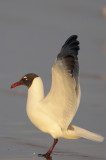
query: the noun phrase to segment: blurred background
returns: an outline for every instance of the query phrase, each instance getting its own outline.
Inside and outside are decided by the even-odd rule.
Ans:
[[[77,34],[80,42],[79,60],[80,66],[80,79],[82,94],[80,106],[78,111],[73,121],[73,124],[97,133],[102,134],[105,138],[106,134],[106,0],[91,0],[87,1],[83,0],[55,0],[51,1],[47,0],[0,0],[0,159],[31,159],[33,158],[33,152],[38,153],[46,152],[52,143],[52,137],[41,132],[32,125],[28,119],[25,108],[27,97],[27,88],[21,86],[13,90],[10,89],[11,84],[19,80],[24,75],[31,72],[40,75],[44,83],[45,93],[46,95],[50,89],[51,81],[51,68],[63,44],[68,37],[73,34]],[[97,143],[89,141],[83,139],[79,140],[68,140],[60,139],[59,143],[56,147],[53,155],[53,159],[71,159],[75,160],[83,159],[87,156],[91,159],[106,159],[106,140],[102,143]],[[60,151],[65,156],[61,156]]]

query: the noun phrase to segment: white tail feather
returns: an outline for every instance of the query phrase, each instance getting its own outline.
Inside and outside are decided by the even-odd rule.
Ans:
[[[83,138],[88,139],[93,141],[102,142],[104,139],[104,137],[98,134],[90,132],[90,131],[83,129],[74,125],[72,125],[70,124],[67,131],[65,131],[62,137],[64,138],[71,139]]]

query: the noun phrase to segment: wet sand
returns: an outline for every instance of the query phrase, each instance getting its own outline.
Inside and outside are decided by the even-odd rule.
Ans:
[[[45,158],[38,157],[38,153],[44,153],[48,150],[54,140],[48,135],[39,131],[38,129],[31,124],[26,114],[26,110],[25,108],[27,96],[27,89],[23,87],[20,87],[13,90],[10,89],[11,84],[19,79],[26,73],[33,72],[42,77],[45,88],[45,95],[49,91],[51,82],[51,67],[65,40],[72,34],[78,34],[80,43],[79,61],[80,65],[80,79],[82,94],[81,102],[77,113],[72,122],[74,124],[81,127],[100,134],[105,137],[106,133],[106,59],[105,49],[106,37],[106,18],[104,13],[104,9],[106,6],[105,0],[96,0],[92,1],[76,0],[72,1],[68,0],[64,1],[57,0],[51,1],[45,1],[37,0],[35,1],[29,0],[18,1],[7,0],[3,1],[0,1],[0,83],[0,156],[0,160],[40,160]],[[56,146],[52,155],[52,160],[106,160],[106,140],[102,143],[97,143],[83,139],[75,140],[70,140],[60,139],[58,144]]]

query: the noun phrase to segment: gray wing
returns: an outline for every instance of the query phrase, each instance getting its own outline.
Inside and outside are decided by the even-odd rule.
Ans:
[[[79,67],[78,60],[78,56],[77,58],[79,47],[79,42],[77,41],[77,37],[78,36],[74,35],[70,37],[69,38],[62,47],[62,48],[59,55],[58,53],[57,59],[54,64],[52,68],[52,83],[50,91],[43,101],[45,104],[46,110],[49,114],[51,118],[59,124],[62,129],[66,129],[72,120],[78,108],[80,101],[80,86],[78,81]]]

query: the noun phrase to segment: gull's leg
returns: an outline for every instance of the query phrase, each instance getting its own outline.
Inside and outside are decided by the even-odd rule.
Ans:
[[[49,149],[47,153],[43,154],[39,154],[39,156],[42,156],[46,158],[50,157],[51,154],[54,148],[58,141],[58,139],[54,139],[54,142],[50,149]]]

